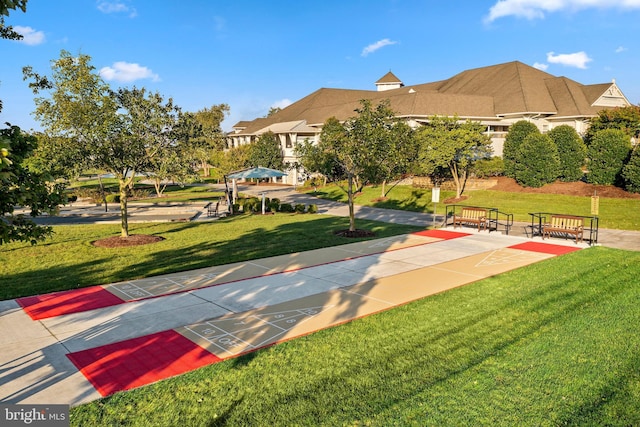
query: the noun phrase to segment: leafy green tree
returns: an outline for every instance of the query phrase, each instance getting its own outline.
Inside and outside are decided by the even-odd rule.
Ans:
[[[586,158],[586,145],[575,129],[568,125],[561,125],[551,130],[547,135],[553,140],[556,145],[560,163],[558,172],[558,176],[560,180],[567,182],[577,181],[581,179],[583,175],[582,167],[584,166]]]
[[[418,162],[423,173],[430,175],[438,168],[447,168],[451,174],[456,187],[456,199],[461,197],[470,169],[477,160],[489,157],[491,152],[490,139],[484,132],[484,127],[479,123],[470,121],[460,122],[457,117],[434,116],[429,119],[428,123],[416,131],[416,137],[419,142]]]
[[[419,148],[417,139],[415,138],[413,129],[404,121],[397,121],[391,125],[389,137],[388,141],[386,141],[388,157],[385,162],[379,164],[379,171],[377,174],[377,180],[382,180],[381,191],[380,197],[386,197],[387,193],[385,189],[388,181],[399,179],[408,174],[415,169],[415,165]]]
[[[19,9],[26,13],[26,5],[28,0],[0,0],[0,15],[5,16],[9,16],[9,10],[14,10]]]
[[[628,158],[631,148],[630,138],[625,131],[618,129],[606,129],[598,131],[594,134],[587,151],[588,163],[588,168],[587,181],[592,184],[613,185],[620,183],[622,170]]]
[[[39,226],[23,214],[14,214],[16,206],[28,207],[30,216],[35,217],[45,212],[52,213],[56,212],[59,205],[65,202],[64,192],[64,185],[54,183],[51,177],[31,170],[26,166],[25,161],[31,155],[37,144],[37,138],[31,135],[26,135],[16,126],[12,126],[7,129],[0,129],[0,244],[16,241],[27,241],[34,244],[50,235],[53,230],[49,227]]]
[[[189,144],[192,152],[191,154],[199,163],[205,177],[209,177],[211,164],[216,152],[221,152],[226,148],[225,135],[221,125],[226,116],[230,112],[230,107],[226,104],[220,104],[199,110],[194,113],[185,113],[183,120],[190,133]]]
[[[67,141],[61,152],[61,157],[78,159],[80,168],[94,168],[111,172],[118,179],[120,194],[121,237],[128,237],[127,192],[133,181],[136,173],[151,170],[155,164],[151,161],[166,154],[166,150],[175,144],[174,128],[177,124],[179,111],[170,98],[166,103],[159,93],[147,93],[145,89],[121,89],[114,93],[95,71],[88,55],[73,56],[68,52],[62,50],[60,58],[52,63],[52,78],[40,76],[29,67],[23,69],[25,79],[32,79],[30,86],[36,94],[46,90],[50,91],[50,98],[36,97],[36,116],[50,139],[63,139]]]
[[[340,179],[346,180],[346,186],[340,187],[346,192],[348,201],[350,222],[349,231],[356,231],[355,220],[354,195],[358,186],[358,182],[381,182],[385,173],[382,164],[392,159],[392,141],[394,137],[394,128],[398,121],[394,112],[390,109],[388,100],[382,101],[375,108],[369,100],[361,100],[361,107],[356,110],[357,115],[348,119],[342,124],[336,118],[330,118],[325,122],[320,136],[319,149],[322,155],[332,160],[321,162],[326,166],[333,165],[333,171],[340,174]]]
[[[327,180],[332,180],[339,179],[342,175],[341,169],[334,156],[329,152],[325,150],[326,146],[315,144],[307,138],[304,142],[296,144],[295,150],[295,154],[298,159],[300,165],[305,171],[322,175],[326,184]],[[329,119],[335,122],[340,128],[342,126],[337,119],[333,118]],[[325,126],[327,126],[328,121]]]
[[[540,187],[557,179],[560,162],[556,145],[549,136],[538,133],[530,133],[521,143],[516,154],[515,163],[515,178],[518,183],[527,187]]]
[[[629,106],[612,109],[601,110],[598,115],[590,120],[590,125],[585,135],[585,142],[588,147],[598,131],[609,129],[618,129],[623,131],[630,138],[640,138],[640,106]]]
[[[249,158],[250,145],[243,145],[231,148],[224,152],[220,160],[219,167],[223,174],[226,175],[235,171],[241,170],[251,166]]]
[[[538,128],[531,122],[524,120],[520,120],[511,125],[504,142],[503,150],[504,172],[507,177],[515,178],[516,159],[519,147],[527,136],[532,133],[539,134],[540,132]]]
[[[628,163],[624,166],[623,170],[622,175],[625,181],[625,187],[628,191],[636,193],[640,193],[640,145],[637,145],[634,149],[632,153]]]
[[[284,169],[283,154],[280,142],[277,136],[272,132],[267,132],[260,135],[255,142],[251,143],[249,146],[248,160],[251,167],[265,167],[279,170]]]

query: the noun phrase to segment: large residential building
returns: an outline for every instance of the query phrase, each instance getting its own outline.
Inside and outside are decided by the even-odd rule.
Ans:
[[[564,77],[558,77],[517,61],[464,71],[446,80],[407,86],[390,71],[375,83],[377,91],[321,88],[269,117],[237,123],[227,137],[230,146],[234,147],[252,142],[263,133],[270,131],[277,135],[281,142],[285,162],[295,162],[294,145],[307,139],[317,142],[324,122],[331,116],[343,121],[355,115],[354,111],[361,106],[360,101],[366,99],[376,103],[386,99],[390,100],[391,108],[411,125],[417,127],[434,115],[454,116],[479,122],[486,126],[486,132],[491,136],[494,155],[501,155],[504,139],[511,124],[524,119],[532,122],[544,133],[559,125],[571,125],[580,135],[586,131],[590,119],[603,109],[631,105],[615,82],[589,85],[585,85]],[[296,171],[291,171],[285,182],[295,183],[297,179]]]

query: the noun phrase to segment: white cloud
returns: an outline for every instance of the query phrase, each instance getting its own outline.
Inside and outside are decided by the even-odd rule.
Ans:
[[[533,64],[533,67],[540,70],[545,71],[547,70],[549,66],[548,64],[540,63],[537,62]]]
[[[275,102],[271,105],[271,108],[279,108],[283,109],[292,104],[292,102],[290,99],[286,98],[283,99]]]
[[[110,81],[113,80],[119,82],[127,83],[142,79],[150,79],[153,81],[161,81],[158,75],[152,72],[149,68],[141,66],[136,63],[129,63],[122,61],[114,63],[112,67],[103,67],[99,73],[103,78]]]
[[[590,8],[599,8],[640,9],[640,0],[498,0],[490,9],[485,21],[489,23],[503,17],[512,16],[529,19],[543,19],[546,13],[551,13],[563,10],[575,11]]]
[[[623,46],[619,46],[615,51],[615,53],[621,53],[628,50],[627,48]]]
[[[37,31],[31,27],[19,26],[13,26],[13,30],[17,33],[21,34],[24,37],[19,42],[29,45],[38,45],[44,43],[45,39],[45,34],[41,31]]]
[[[385,46],[397,44],[397,43],[398,42],[394,41],[389,40],[391,39],[385,38],[367,46],[362,50],[361,56],[365,57],[369,54],[374,52]]]
[[[106,14],[117,13],[121,13],[128,14],[132,18],[138,15],[136,9],[129,6],[121,1],[115,1],[99,0],[97,3],[97,7],[99,11]]]
[[[587,68],[587,63],[592,61],[584,51],[568,54],[559,54],[557,55],[553,52],[549,52],[547,55],[547,61],[550,63],[563,65],[583,69]]]

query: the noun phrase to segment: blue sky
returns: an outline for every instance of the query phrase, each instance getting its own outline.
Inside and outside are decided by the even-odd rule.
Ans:
[[[228,131],[236,121],[265,116],[271,106],[283,107],[323,87],[375,90],[374,82],[390,70],[408,86],[445,79],[465,70],[517,60],[587,85],[615,81],[632,104],[640,104],[640,0],[479,0],[457,1],[425,0],[327,0],[319,1],[269,0],[187,0],[28,0],[26,13],[14,10],[4,22],[25,36],[21,42],[0,40],[0,98],[4,103],[0,123],[8,122],[26,129],[41,129],[31,114],[34,109],[33,95],[22,78],[22,66],[31,65],[38,73],[50,75],[50,61],[59,58],[61,50],[89,55],[95,68],[114,89],[123,86],[143,87],[171,98],[186,112],[223,103],[230,105],[230,114],[222,126]]]

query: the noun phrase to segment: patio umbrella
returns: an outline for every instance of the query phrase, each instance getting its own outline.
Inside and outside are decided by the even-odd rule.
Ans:
[[[287,175],[287,173],[278,170],[262,167],[252,167],[254,168],[249,168],[229,174],[228,173],[227,178],[234,179],[269,178],[278,177],[282,177]]]

